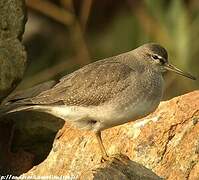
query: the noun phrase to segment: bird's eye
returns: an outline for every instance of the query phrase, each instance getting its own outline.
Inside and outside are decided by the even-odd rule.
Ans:
[[[162,57],[155,54],[153,54],[151,55],[152,59],[153,59],[157,61],[158,60],[160,64],[164,64],[165,62],[164,58],[162,58]]]
[[[156,60],[159,59],[161,59],[157,56],[159,55],[152,54],[152,58]]]

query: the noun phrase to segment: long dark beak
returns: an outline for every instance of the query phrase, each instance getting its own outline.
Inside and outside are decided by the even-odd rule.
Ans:
[[[168,63],[166,64],[165,65],[165,69],[170,70],[168,71],[172,71],[176,73],[191,79],[194,80],[196,80],[196,78],[190,74],[181,70],[174,66]]]

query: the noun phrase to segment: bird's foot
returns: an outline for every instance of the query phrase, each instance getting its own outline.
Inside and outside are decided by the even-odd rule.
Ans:
[[[103,155],[101,159],[102,164],[103,163],[107,161],[111,162],[111,161],[115,160],[119,161],[123,160],[122,161],[126,159],[126,160],[129,159],[128,157],[122,154],[115,154],[111,155],[110,156],[108,155]]]
[[[103,163],[107,161],[110,161],[111,160],[111,156],[106,155],[102,155],[101,162]]]

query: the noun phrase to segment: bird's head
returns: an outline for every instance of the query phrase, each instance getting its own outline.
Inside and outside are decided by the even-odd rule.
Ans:
[[[169,63],[168,58],[168,54],[165,48],[158,44],[154,43],[150,43],[142,45],[138,49],[137,47],[138,52],[147,62],[149,64],[156,68],[161,72],[170,71],[172,71],[176,73],[191,79],[196,80],[196,78],[189,73],[183,71],[179,69],[173,65]]]

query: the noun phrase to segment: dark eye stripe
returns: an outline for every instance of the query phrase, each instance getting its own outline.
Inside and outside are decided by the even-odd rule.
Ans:
[[[162,58],[158,60],[162,63],[160,64],[165,64],[166,63],[164,59]]]

